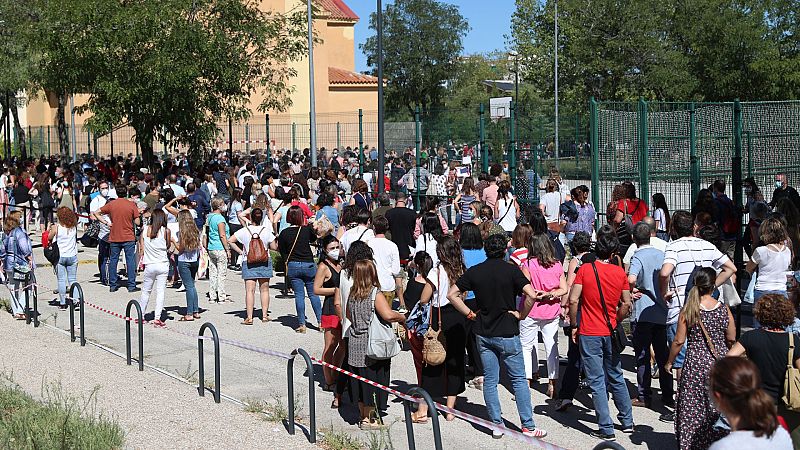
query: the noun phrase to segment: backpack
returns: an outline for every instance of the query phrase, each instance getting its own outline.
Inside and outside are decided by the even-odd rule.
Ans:
[[[565,202],[560,205],[560,214],[568,220],[568,221],[573,223],[577,221],[578,217],[578,213],[577,208],[573,200]]]
[[[266,250],[263,243],[260,238],[258,233],[252,233],[248,227],[246,227],[251,236],[251,240],[248,247],[247,260],[248,265],[261,264],[269,261],[269,254]]]
[[[43,209],[50,209],[55,207],[55,202],[48,188],[44,188],[39,194],[39,207]]]

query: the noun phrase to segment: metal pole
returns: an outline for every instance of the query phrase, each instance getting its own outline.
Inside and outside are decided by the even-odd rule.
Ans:
[[[555,149],[556,167],[560,169],[560,163],[559,159],[560,155],[559,146],[559,112],[558,63],[558,0],[554,1],[555,9],[554,13],[555,21],[554,46],[555,57],[554,60],[554,82],[555,104],[554,143]]]
[[[700,188],[700,173],[699,162],[696,149],[696,112],[694,102],[690,102],[689,119],[689,134],[690,166],[690,179],[692,204],[695,204]]]
[[[415,120],[415,140],[416,150],[415,154],[416,158],[416,169],[415,203],[418,211],[420,208],[420,169],[421,137],[420,115],[420,111],[419,107],[416,107],[414,116]]]
[[[52,156],[51,155],[51,128],[49,124],[47,127],[47,141],[48,157]]]
[[[516,152],[517,148],[516,133],[516,101],[512,101],[510,108],[510,140],[509,171],[511,186],[515,186],[516,172]]]
[[[310,143],[311,161],[312,167],[318,167],[317,154],[316,121],[315,100],[315,86],[313,46],[313,26],[312,1],[310,0],[307,3],[308,36],[309,66],[310,103]]]
[[[649,157],[648,150],[649,146],[648,141],[648,105],[643,99],[639,99],[639,118],[640,122],[639,135],[639,141],[640,145],[639,152],[640,198],[644,200],[646,204],[651,204],[649,192]]]
[[[359,123],[359,145],[358,149],[359,167],[359,178],[363,178],[363,167],[364,163],[363,158],[363,109],[359,109],[358,113]]]
[[[228,125],[228,149],[229,163],[232,164],[233,154],[232,145],[233,147],[233,141],[232,128],[233,122],[231,118],[229,118]]]
[[[114,154],[114,146],[113,131],[113,127],[109,135],[110,139],[110,146],[111,156],[113,160]]]
[[[2,124],[4,128],[4,136],[3,134],[4,142],[4,150],[5,158],[8,159],[10,158],[11,146],[11,142],[9,130],[10,126],[9,124],[10,120],[10,101],[8,92],[6,92],[5,99],[5,105],[6,121]]]
[[[482,167],[482,171],[488,172],[488,167],[489,163],[488,158],[488,149],[486,148],[485,135],[485,106],[481,102],[479,110],[479,144],[481,153]]]
[[[295,152],[297,148],[296,143],[296,123],[292,122],[291,130],[292,136],[292,146],[291,153]]]
[[[338,149],[341,145],[341,135],[340,122],[337,121],[336,126],[336,148]]]
[[[71,145],[72,151],[72,160],[75,161],[77,160],[77,143],[75,123],[74,99],[74,95],[70,95],[70,103],[71,125],[71,131],[72,141]]]
[[[738,218],[737,225],[737,233],[734,254],[734,261],[737,269],[736,286],[738,292],[742,292],[742,281],[745,270],[742,236],[743,197],[742,186],[742,109],[740,101],[737,98],[734,102],[734,121],[733,125],[734,151],[732,162],[733,200],[735,204]],[[736,333],[738,339],[741,333],[741,306],[738,306]]]
[[[383,76],[383,19],[382,4],[381,0],[377,0],[377,45],[378,57],[377,66],[378,88],[378,173],[377,188],[378,192],[384,192],[385,158],[384,135],[384,99]]]
[[[599,131],[597,113],[597,103],[594,97],[591,97],[590,102],[590,146],[592,170],[591,171],[591,188],[592,200],[595,205],[599,205],[600,203],[599,182],[599,150],[598,146],[599,140]]]
[[[270,137],[270,118],[268,112],[266,115],[266,159],[270,159],[271,142]]]
[[[245,138],[246,144],[245,142],[246,151],[249,157],[250,145],[250,140],[249,123],[245,123]]]

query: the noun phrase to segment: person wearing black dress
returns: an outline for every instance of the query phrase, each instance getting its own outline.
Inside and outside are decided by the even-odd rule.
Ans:
[[[329,235],[322,239],[321,245],[324,252],[324,258],[318,266],[314,282],[314,293],[324,297],[322,308],[322,318],[320,326],[324,333],[324,346],[322,356],[323,361],[340,367],[345,353],[345,348],[342,343],[342,328],[340,318],[341,313],[336,306],[334,299],[335,290],[339,287],[341,269],[340,262],[340,243],[334,236]],[[338,375],[335,371],[327,367],[323,367],[325,382],[324,390],[332,391],[336,383]],[[339,397],[338,394],[334,400],[334,406],[338,406]]]

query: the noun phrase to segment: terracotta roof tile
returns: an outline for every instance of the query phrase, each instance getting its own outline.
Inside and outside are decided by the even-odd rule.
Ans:
[[[343,0],[316,0],[316,2],[330,14],[330,18],[338,20],[355,21],[359,21],[359,16],[354,13],[345,3]]]
[[[377,77],[356,72],[334,67],[328,67],[329,84],[333,85],[342,84],[352,84],[373,85],[377,85],[378,80]]]

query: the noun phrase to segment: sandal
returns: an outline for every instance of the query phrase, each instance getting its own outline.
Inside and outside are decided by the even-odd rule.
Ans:
[[[196,320],[191,316],[183,316],[177,321],[183,322],[187,322]]]
[[[271,321],[272,319],[268,316],[261,318],[262,322],[262,323],[266,323]]]
[[[414,424],[426,424],[428,423],[428,419],[427,414],[423,417],[419,417],[416,413],[412,413],[411,416],[411,422]]]
[[[241,322],[242,325],[253,325],[253,320],[252,318],[248,318]]]
[[[24,314],[18,314],[13,317],[17,320],[26,320],[26,315]]]
[[[339,404],[339,398],[335,396],[330,406],[331,409],[338,409],[340,405]]]
[[[201,317],[200,313],[194,313],[193,316],[194,319],[201,319]]]
[[[445,417],[446,421],[451,422],[455,420],[455,416],[451,413],[447,413]]]

